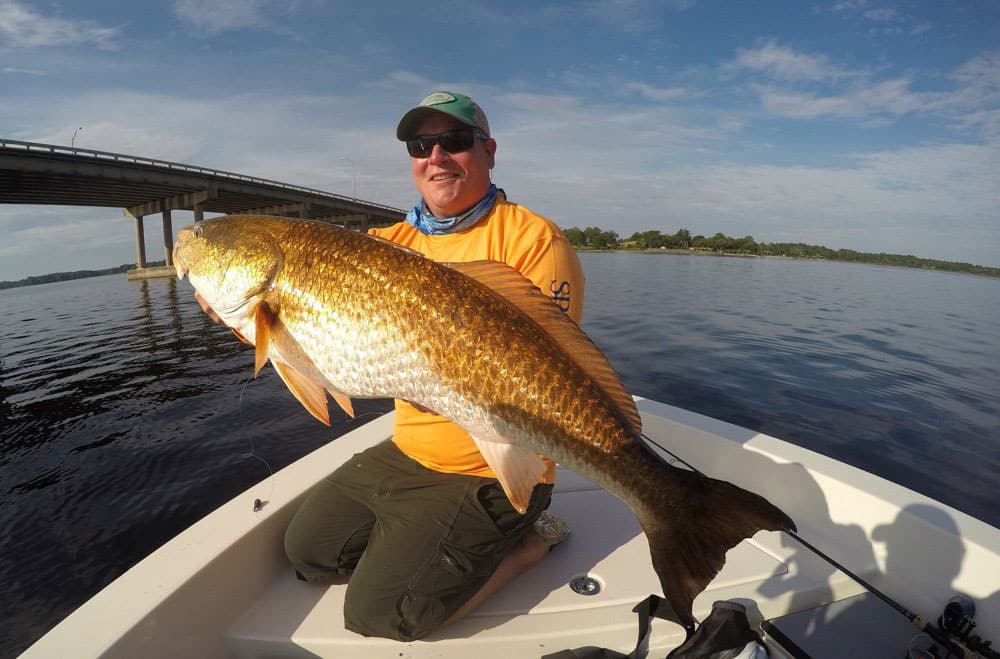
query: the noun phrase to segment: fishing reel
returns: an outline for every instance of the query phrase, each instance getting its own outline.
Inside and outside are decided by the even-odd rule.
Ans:
[[[990,648],[992,643],[972,633],[976,626],[975,617],[976,609],[974,601],[967,596],[959,594],[952,597],[947,604],[938,619],[936,628],[930,624],[925,625],[923,633],[914,636],[907,653],[908,659],[946,659],[950,657],[982,657],[986,659],[1000,659],[1000,653]]]
[[[976,611],[974,601],[964,595],[955,595],[949,601],[938,620],[938,627],[943,631],[958,638],[967,638],[976,625],[973,619]]]

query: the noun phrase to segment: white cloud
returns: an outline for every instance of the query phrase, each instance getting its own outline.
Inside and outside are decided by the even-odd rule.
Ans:
[[[55,105],[39,99],[38,104],[48,106],[36,112],[34,129],[20,138],[30,141],[69,145],[71,141],[78,147],[173,161],[185,162],[198,155],[205,142],[204,131],[198,127],[200,122],[216,122],[224,125],[227,121],[213,102],[178,98],[163,95],[113,91],[78,96],[72,104]]]
[[[14,47],[36,47],[81,45],[90,44],[102,49],[115,49],[120,30],[116,27],[107,27],[90,20],[74,20],[44,16],[14,0],[0,0],[0,44],[7,44]]]
[[[814,92],[793,90],[761,85],[751,86],[759,94],[764,110],[773,115],[789,118],[816,118],[823,117],[860,118],[883,114],[898,115],[925,110],[941,102],[938,94],[918,94],[909,89],[910,81],[906,79],[896,79],[860,85],[842,93],[823,96]]]
[[[849,74],[831,65],[823,55],[808,55],[795,52],[791,48],[779,45],[772,40],[758,47],[753,49],[738,49],[736,58],[732,66],[761,73],[777,78],[800,81],[815,81],[841,77]]]
[[[1000,49],[982,54],[962,64],[951,76],[961,90],[964,102],[973,105],[982,105],[1000,102]]]
[[[67,127],[50,136],[43,136],[39,141],[56,144],[67,144],[72,140],[74,146],[118,153],[139,155],[170,161],[183,161],[198,153],[206,141],[195,133],[158,129],[106,120],[88,122],[78,130],[74,141]]]
[[[915,23],[912,16],[894,7],[884,6],[872,6],[865,0],[844,0],[833,5],[829,10],[849,20],[854,19],[870,25],[866,32],[869,37],[909,35],[918,36],[932,29],[932,24],[926,21]],[[817,14],[826,10],[822,8],[817,8]]]
[[[421,75],[410,71],[400,70],[396,70],[389,73],[387,77],[387,82],[391,84],[401,84],[411,86],[426,87],[430,84],[430,80]]]
[[[673,11],[684,11],[696,5],[696,0],[589,0],[583,4],[583,12],[599,24],[625,32],[645,32],[656,29],[660,24],[661,19],[659,14],[664,8]]]
[[[864,17],[877,22],[893,22],[899,20],[900,16],[898,11],[895,8],[882,7],[878,8],[874,8],[863,12]]]
[[[946,145],[860,155],[854,167],[817,167],[722,163],[680,167],[653,173],[617,173],[600,178],[574,175],[575,167],[563,168],[542,195],[536,188],[525,202],[550,211],[562,225],[598,225],[625,234],[653,227],[670,233],[681,227],[707,235],[720,231],[729,235],[749,235],[768,242],[804,242],[838,248],[915,254],[926,257],[971,261],[988,265],[997,265],[997,256],[990,246],[1000,242],[1000,227],[984,220],[996,216],[996,199],[984,189],[996,170],[996,157],[986,147]],[[584,185],[591,204],[566,215],[561,209],[573,208],[572,195]],[[942,230],[950,237],[944,243],[940,239]]]
[[[867,3],[866,0],[843,0],[838,2],[832,7],[832,11],[841,12],[857,11],[865,7]]]
[[[0,72],[6,74],[17,75],[38,76],[45,75],[45,71],[38,69],[15,67],[4,67]]]
[[[5,240],[0,243],[0,280],[16,280],[26,276],[81,269],[102,269],[135,261],[134,237],[129,220],[122,216],[121,210],[110,208],[88,208],[52,206],[1,205],[0,210],[0,229],[4,232]],[[147,253],[152,259],[161,258],[162,249],[147,243]],[[155,237],[159,232],[146,232]]]
[[[674,101],[680,99],[690,96],[689,92],[683,88],[675,87],[658,87],[640,82],[631,82],[624,85],[623,89],[627,93],[634,93],[653,101],[664,102]]]
[[[826,63],[825,59],[799,58],[798,54],[783,48],[771,49],[769,43],[765,48],[740,53],[734,65],[761,71],[799,71],[797,78],[789,72],[783,80],[773,80],[767,83],[750,83],[747,88],[757,95],[765,112],[773,116],[795,119],[832,118],[861,120],[866,127],[881,127],[904,115],[938,116],[949,119],[956,128],[980,128],[984,135],[996,135],[995,112],[1000,101],[1000,51],[990,51],[971,59],[946,76],[955,86],[950,90],[921,91],[917,80],[907,76],[878,80],[875,72],[856,72],[851,74]]]
[[[261,26],[264,22],[262,10],[266,0],[212,0],[208,3],[201,0],[174,0],[174,14],[182,21],[199,30],[210,33]]]

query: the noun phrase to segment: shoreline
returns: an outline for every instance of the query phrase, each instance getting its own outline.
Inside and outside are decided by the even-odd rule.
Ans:
[[[887,263],[874,260],[852,259],[839,259],[820,256],[795,256],[779,254],[755,254],[732,252],[721,252],[704,249],[650,248],[596,248],[573,246],[577,252],[651,254],[724,257],[733,258],[767,258],[848,263],[949,273],[982,277],[993,279],[1000,279],[1000,269],[952,262],[939,262],[943,264],[967,265],[996,272],[977,272],[955,268]],[[30,277],[14,281],[0,281],[0,291],[37,285],[126,273],[126,268],[135,268],[130,264],[98,271],[60,272]],[[150,265],[161,265],[162,261]]]
[[[585,252],[596,253],[600,252],[613,253],[653,254],[739,258],[763,258],[786,259],[810,261],[820,261],[877,266],[947,273],[951,274],[975,276],[996,279],[1000,278],[1000,268],[993,268],[985,266],[971,266],[987,270],[994,270],[996,273],[984,272],[976,272],[955,268],[940,267],[887,263],[875,260],[851,259],[839,259],[820,256],[797,256],[778,254],[755,254],[731,252],[718,252],[713,250],[697,249],[657,248],[596,248],[573,246],[577,252]],[[966,265],[955,262],[940,262],[945,264]]]

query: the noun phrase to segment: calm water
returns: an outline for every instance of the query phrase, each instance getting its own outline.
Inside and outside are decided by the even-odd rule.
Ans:
[[[0,530],[0,621],[0,657],[15,654],[102,587],[175,534],[239,492],[354,425],[341,421],[331,431],[315,422],[286,391],[271,368],[249,382],[252,352],[202,315],[187,284],[169,280],[133,282],[114,276],[0,292]],[[824,262],[597,253],[581,255],[588,281],[584,327],[617,367],[630,391],[768,433],[870,470],[1000,526],[996,503],[1000,471],[1000,281],[940,273]],[[356,403],[360,422],[390,408],[384,400]]]

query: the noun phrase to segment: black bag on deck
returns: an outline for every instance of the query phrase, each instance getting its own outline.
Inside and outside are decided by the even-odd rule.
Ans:
[[[744,607],[736,602],[720,601],[714,603],[710,615],[699,625],[694,633],[690,633],[684,643],[669,653],[667,659],[752,659],[768,655],[761,641],[760,636],[751,629]],[[647,659],[652,618],[660,618],[681,624],[666,601],[654,594],[632,609],[638,614],[639,633],[635,649],[627,655],[620,652],[604,648],[588,647],[566,650],[546,655],[540,659]]]
[[[736,659],[737,657],[751,659],[768,654],[759,634],[752,630],[747,619],[745,607],[735,602],[727,601],[718,601],[713,604],[711,613],[686,640],[683,644],[667,654],[667,659]],[[756,647],[746,648],[752,642]]]

